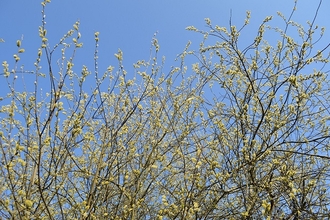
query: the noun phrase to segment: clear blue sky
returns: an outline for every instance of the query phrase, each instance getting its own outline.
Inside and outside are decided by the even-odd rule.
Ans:
[[[192,25],[201,29],[205,28],[204,18],[209,17],[213,23],[222,26],[227,26],[232,10],[232,24],[239,26],[243,24],[246,10],[251,10],[251,23],[250,27],[251,37],[255,36],[257,27],[265,17],[269,15],[276,16],[276,11],[280,11],[288,17],[293,5],[293,0],[205,0],[143,0],[139,1],[125,0],[110,1],[70,0],[54,0],[46,7],[46,16],[49,43],[52,47],[71,28],[75,21],[80,20],[81,25],[80,31],[82,35],[81,40],[84,44],[77,57],[75,67],[80,69],[84,63],[92,69],[94,44],[94,31],[100,31],[99,63],[101,72],[109,65],[116,66],[117,62],[114,55],[120,47],[124,53],[124,67],[129,70],[134,62],[140,59],[148,59],[149,55],[150,42],[154,33],[158,31],[157,37],[161,47],[160,54],[166,56],[166,67],[173,65],[173,60],[183,49],[188,40],[192,41],[193,47],[197,48],[202,39],[201,35],[184,30],[187,26]],[[41,6],[39,0],[0,0],[0,38],[4,39],[6,43],[0,43],[0,62],[6,60],[13,65],[13,55],[17,52],[16,41],[24,35],[23,47],[26,51],[21,57],[20,64],[25,64],[25,70],[33,69],[40,40],[38,36],[38,27],[41,23]],[[312,20],[319,0],[299,0],[298,5],[298,10],[293,19],[304,24],[308,20]],[[330,32],[329,18],[330,0],[323,0],[323,4],[320,10],[317,22],[320,26],[327,26]],[[282,27],[283,23],[278,23],[279,19],[275,19],[270,25]],[[329,39],[330,34],[327,32],[325,39]],[[0,86],[3,86],[5,82],[1,79]]]

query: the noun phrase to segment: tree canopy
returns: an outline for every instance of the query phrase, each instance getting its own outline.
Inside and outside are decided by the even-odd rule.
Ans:
[[[288,17],[278,13],[283,22],[283,27],[271,27],[272,16],[266,17],[254,33],[244,32],[249,24],[250,12],[241,26],[232,25],[230,17],[228,27],[213,25],[210,19],[205,19],[206,31],[190,25],[187,30],[201,34],[203,39],[198,50],[192,50],[189,41],[184,50],[177,58],[177,65],[166,71],[157,36],[152,39],[150,60],[138,60],[134,65],[134,70],[124,69],[125,51],[118,50],[115,56],[119,62],[111,65],[105,70],[99,69],[98,44],[102,39],[102,33],[95,32],[94,66],[78,68],[74,66],[77,54],[83,45],[91,42],[80,42],[79,20],[58,42],[48,42],[45,10],[50,0],[44,0],[42,4],[42,20],[39,30],[40,42],[33,69],[25,70],[20,68],[24,61],[19,58],[24,51],[24,41],[17,40],[17,52],[12,60],[2,61],[2,80],[6,80],[8,86],[0,91],[0,217],[6,219],[322,219],[329,218],[330,191],[329,187],[330,151],[329,146],[330,94],[328,76],[329,44],[323,45],[319,43],[325,29],[316,25],[317,11],[313,20],[304,25],[292,21],[295,7]],[[23,87],[17,83],[17,78],[23,73],[34,82],[33,86]],[[276,43],[267,41],[268,33],[277,37]],[[241,38],[252,39],[246,46],[242,46]],[[48,67],[41,69],[41,64]]]

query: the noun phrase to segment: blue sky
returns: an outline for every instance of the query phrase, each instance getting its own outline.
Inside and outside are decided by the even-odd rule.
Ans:
[[[152,0],[131,1],[125,0],[118,1],[54,0],[46,7],[46,16],[49,43],[52,47],[72,26],[76,21],[80,20],[80,31],[82,35],[81,40],[84,44],[83,48],[79,51],[76,61],[76,67],[80,69],[83,64],[92,68],[93,62],[94,40],[94,32],[100,31],[99,54],[100,71],[104,70],[109,65],[117,66],[117,62],[114,55],[120,47],[124,54],[124,67],[129,70],[134,62],[140,59],[149,59],[150,43],[154,33],[158,32],[157,37],[161,46],[160,55],[166,56],[166,68],[174,65],[174,59],[183,49],[188,41],[192,41],[192,47],[197,48],[202,39],[202,35],[184,30],[186,26],[193,25],[200,29],[205,29],[204,18],[208,17],[212,20],[212,24],[217,24],[221,26],[228,26],[231,10],[232,14],[232,24],[239,26],[244,22],[245,14],[247,10],[251,11],[251,23],[245,33],[249,36],[254,37],[258,26],[266,16],[275,15],[278,10],[288,17],[294,4],[294,0],[252,0],[248,1],[238,0],[225,1],[221,0],[179,0]],[[13,56],[17,51],[16,40],[24,38],[22,46],[26,51],[21,57],[20,64],[25,64],[25,70],[32,70],[40,42],[38,35],[38,27],[41,23],[41,9],[40,0],[0,0],[0,36],[5,42],[0,44],[0,62],[7,60],[12,66],[13,62]],[[308,20],[312,20],[319,1],[300,0],[293,20],[304,24]],[[330,8],[330,1],[323,1],[317,22],[321,26],[330,26],[328,22],[330,16],[327,10]],[[274,26],[284,27],[279,18],[269,23]],[[329,39],[330,34],[326,33],[325,39]],[[0,81],[1,86],[5,83]]]

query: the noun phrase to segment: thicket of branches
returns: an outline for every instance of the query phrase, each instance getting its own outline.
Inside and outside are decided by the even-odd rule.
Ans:
[[[45,21],[45,10],[50,0],[43,3],[42,23],[39,29],[40,47],[36,56],[35,69],[28,71],[21,71],[20,54],[24,52],[24,42],[17,41],[18,51],[13,61],[2,61],[2,80],[6,80],[8,87],[1,89],[0,114],[0,216],[4,219],[316,219],[329,218],[330,208],[329,176],[330,168],[329,142],[330,98],[328,76],[329,44],[319,48],[318,42],[322,37],[324,30],[315,24],[318,11],[306,27],[292,21],[295,9],[288,18],[278,13],[283,23],[282,29],[270,27],[272,17],[268,17],[262,22],[249,46],[241,48],[239,43],[244,34],[251,36],[251,32],[243,32],[249,22],[249,12],[241,29],[231,24],[228,28],[212,25],[210,19],[205,19],[207,30],[203,31],[191,26],[186,29],[203,34],[204,39],[198,51],[190,50],[189,43],[178,58],[178,66],[165,73],[164,62],[159,56],[159,47],[156,37],[152,42],[150,59],[137,61],[134,65],[134,72],[123,69],[124,55],[120,50],[115,54],[119,63],[103,71],[98,68],[98,51],[99,33],[95,33],[94,67],[74,67],[76,54],[82,45],[78,21],[58,43],[48,42]],[[23,88],[17,82],[23,74],[34,81],[34,86]],[[274,45],[268,42],[265,33],[271,33],[279,41]],[[62,57],[54,57],[55,51],[61,51]],[[41,63],[48,68],[41,69]]]

